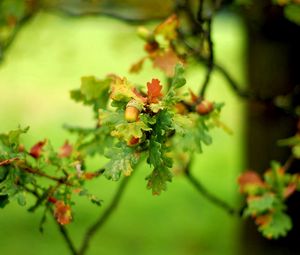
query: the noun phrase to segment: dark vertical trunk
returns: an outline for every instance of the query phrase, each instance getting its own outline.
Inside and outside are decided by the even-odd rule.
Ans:
[[[271,7],[268,1],[261,0],[255,3],[255,9],[252,9],[250,14],[253,19],[247,23],[248,33],[248,67],[249,83],[252,90],[263,98],[269,98],[291,93],[295,90],[296,86],[300,84],[300,31],[299,27],[287,21],[283,17],[281,8]],[[256,102],[250,102],[248,106],[246,138],[247,140],[247,167],[254,170],[261,172],[265,171],[269,166],[270,160],[277,160],[283,162],[287,159],[290,153],[289,148],[281,148],[276,145],[278,139],[286,138],[295,134],[297,119],[277,109],[270,104],[263,104]],[[240,254],[248,255],[270,255],[287,255],[300,254],[300,226],[299,222],[300,216],[300,198],[293,197],[288,201],[290,213],[293,219],[294,229],[289,233],[287,237],[277,241],[264,239],[257,231],[257,227],[250,221],[246,223],[243,232],[243,240]]]

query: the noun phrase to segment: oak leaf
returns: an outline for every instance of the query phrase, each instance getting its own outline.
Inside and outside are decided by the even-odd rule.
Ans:
[[[238,181],[238,182],[240,186],[240,192],[247,192],[248,188],[252,186],[261,187],[265,187],[265,184],[261,178],[256,172],[252,171],[248,171],[239,176]]]
[[[60,200],[58,200],[55,204],[54,215],[58,223],[59,223],[62,225],[68,224],[70,223],[72,218],[71,209],[69,205],[65,204],[65,202]]]
[[[67,157],[68,157],[72,154],[73,148],[71,144],[68,144],[70,143],[66,140],[63,146],[60,147],[60,151],[58,156],[62,158]]]
[[[152,56],[153,63],[153,67],[161,69],[168,77],[170,77],[174,76],[174,72],[176,64],[183,62],[180,59],[173,50],[169,49],[168,51],[164,52],[156,52],[158,53]]]
[[[37,158],[39,158],[41,156],[42,150],[45,144],[46,144],[46,140],[42,141],[41,141],[37,143],[31,148],[29,153],[32,157]]]
[[[152,81],[147,83],[147,89],[148,103],[158,103],[158,100],[163,96],[161,92],[162,88],[161,84],[160,86],[160,81],[157,79],[152,79]]]

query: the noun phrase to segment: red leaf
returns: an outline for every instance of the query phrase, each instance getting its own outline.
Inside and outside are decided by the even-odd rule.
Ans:
[[[55,204],[57,201],[58,200],[54,197],[50,196],[49,198],[48,196],[48,202],[49,202],[53,204]]]
[[[152,56],[153,63],[153,67],[161,69],[168,77],[172,77],[174,74],[174,72],[176,64],[181,63],[183,63],[182,62],[173,50],[168,50],[167,52],[159,53]]]
[[[158,99],[163,96],[161,93],[162,86],[160,85],[160,81],[157,79],[152,79],[152,81],[147,83],[147,87],[148,91],[147,92],[148,98],[148,102],[151,103],[158,103]]]
[[[240,186],[240,190],[241,192],[245,192],[247,191],[247,187],[251,186],[264,187],[265,185],[261,178],[256,172],[252,171],[248,171],[244,173],[238,178],[238,182]]]
[[[29,153],[32,157],[37,158],[39,158],[41,155],[43,146],[46,144],[46,140],[42,141],[41,141],[37,143],[30,149],[30,153]]]
[[[71,211],[71,210],[70,206],[65,204],[64,201],[58,200],[55,204],[55,206],[54,215],[58,223],[59,223],[62,225],[69,224],[72,218]]]
[[[99,174],[92,172],[87,172],[83,173],[83,179],[88,180],[94,179],[93,178],[98,176]]]
[[[71,146],[67,140],[66,140],[63,146],[60,147],[60,151],[58,155],[58,156],[62,158],[65,157],[69,157],[72,153],[73,149],[72,144]]]

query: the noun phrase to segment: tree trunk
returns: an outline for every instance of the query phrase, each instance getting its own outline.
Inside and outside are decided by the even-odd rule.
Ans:
[[[300,31],[299,27],[291,23],[283,18],[282,9],[278,7],[272,7],[269,1],[258,1],[255,5],[250,14],[253,19],[247,21],[248,37],[248,80],[250,85],[250,89],[263,98],[270,98],[295,92],[296,86],[300,84],[299,78],[300,76]],[[276,146],[278,139],[286,138],[295,134],[296,130],[296,123],[297,119],[276,108],[270,104],[264,104],[252,101],[248,104],[247,117],[246,143],[247,155],[247,168],[263,173],[268,168],[271,160],[277,160],[284,163],[290,155],[290,149]],[[292,217],[293,223],[293,229],[286,237],[279,240],[268,240],[262,237],[254,223],[250,220],[245,224],[242,237],[243,241],[241,247],[242,251],[238,254],[249,255],[259,255],[263,254],[282,255],[287,255],[300,254],[300,202],[300,198],[294,195],[288,200],[289,213]],[[294,102],[297,103],[298,98],[294,97]]]

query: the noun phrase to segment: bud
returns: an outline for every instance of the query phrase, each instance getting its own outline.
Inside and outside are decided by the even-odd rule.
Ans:
[[[209,101],[205,100],[201,101],[196,107],[196,111],[201,115],[206,115],[213,111],[214,107],[213,103]]]
[[[152,32],[150,31],[146,28],[142,26],[140,26],[139,28],[138,26],[137,32],[138,36],[144,40],[149,41],[151,41],[153,38]]]

